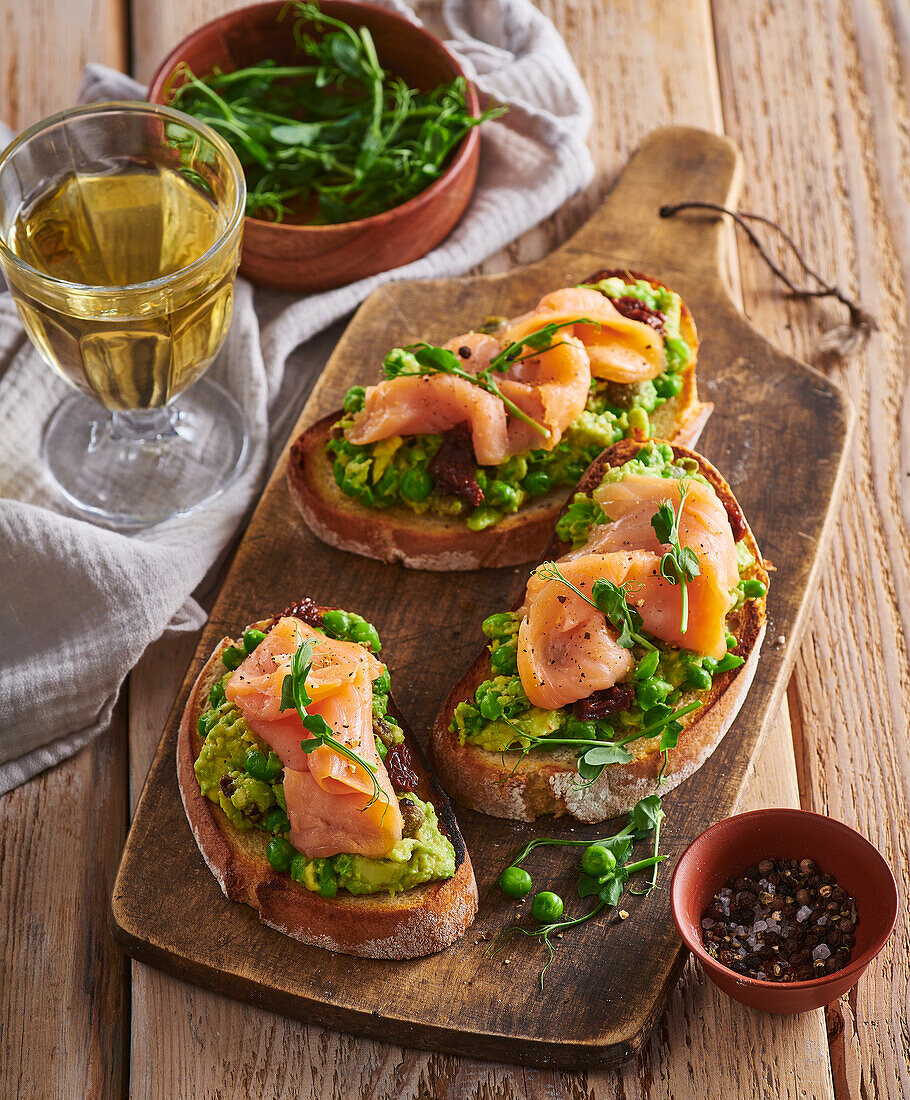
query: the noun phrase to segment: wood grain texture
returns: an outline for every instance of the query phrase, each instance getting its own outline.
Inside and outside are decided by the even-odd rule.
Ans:
[[[300,419],[300,429],[338,404],[349,384],[368,382],[375,370],[375,350],[419,338],[435,341],[491,312],[513,316],[553,285],[578,282],[594,269],[625,265],[644,268],[677,288],[713,337],[699,375],[718,398],[703,449],[721,462],[766,554],[778,564],[769,613],[790,644],[766,647],[751,693],[733,730],[698,774],[667,797],[668,818],[662,836],[671,862],[700,830],[730,810],[769,709],[780,701],[838,474],[850,418],[842,397],[817,374],[778,353],[742,321],[727,297],[718,273],[719,227],[716,219],[662,221],[657,207],[692,191],[730,202],[740,167],[730,143],[703,132],[680,128],[656,132],[645,141],[605,203],[575,236],[545,260],[512,274],[384,287],[365,302],[343,336]],[[678,940],[669,917],[667,894],[651,897],[646,907],[629,899],[630,920],[586,928],[585,951],[610,957],[610,973],[603,984],[592,983],[582,955],[567,956],[543,992],[535,988],[540,964],[532,952],[512,951],[508,998],[500,998],[502,978],[468,941],[427,960],[395,965],[344,959],[278,939],[253,923],[248,912],[224,902],[180,826],[181,811],[174,787],[173,741],[178,713],[172,714],[127,844],[112,902],[117,939],[134,955],[244,999],[368,1035],[390,1035],[414,1045],[546,1065],[612,1065],[639,1048],[678,970]],[[342,554],[316,541],[291,507],[280,463],[245,534],[202,638],[178,706],[217,639],[305,594],[361,611],[384,631],[393,683],[408,684],[407,714],[416,730],[426,729],[444,690],[439,671],[467,664],[477,644],[476,621],[510,603],[524,579],[503,571],[483,570],[447,585],[439,575],[415,573]],[[458,815],[469,848],[488,856],[476,865],[482,903],[476,931],[491,936],[514,918],[493,890],[502,855],[531,831],[465,811]],[[774,411],[778,439],[745,430]],[[568,1000],[576,1006],[569,1020],[559,1010]],[[167,888],[171,903],[163,909],[156,899]],[[222,938],[225,924],[243,933]],[[596,826],[577,835],[600,835]]]
[[[132,1091],[138,1096],[310,1096],[343,1098],[361,1093],[377,1097],[504,1098],[675,1097],[829,1096],[830,1084],[820,1012],[788,1021],[783,1034],[763,1019],[714,992],[689,964],[645,1053],[622,1070],[600,1075],[572,1075],[514,1068],[416,1052],[328,1032],[243,1006],[134,963]],[[722,118],[708,3],[665,5],[613,2],[605,19],[601,0],[567,3],[545,0],[541,5],[563,34],[592,95],[595,122],[589,139],[599,173],[589,190],[482,266],[487,272],[537,260],[577,228],[607,190],[631,150],[653,125],[676,122],[721,130]],[[196,24],[239,4],[208,0],[162,5],[135,0],[133,26],[139,76],[147,78],[163,53]],[[185,666],[178,658],[164,676],[169,647],[163,645],[164,657],[142,686],[131,685],[132,758],[145,735],[145,758],[149,758]],[[742,809],[773,799],[794,804],[796,793],[788,726],[781,722],[765,743],[743,796]],[[268,1055],[253,1075],[248,1049]],[[434,13],[436,3],[421,5],[421,14]],[[659,25],[672,32],[656,36]]]
[[[910,281],[908,46],[908,11],[900,3],[781,1],[771,5],[717,0],[715,26],[727,131],[742,143],[747,162],[767,167],[748,176],[742,206],[778,218],[805,247],[813,264],[859,297],[880,323],[863,353],[824,367],[853,396],[859,419],[844,501],[816,611],[797,666],[799,768],[805,806],[846,821],[869,837],[890,861],[900,884],[902,912],[893,938],[854,992],[828,1014],[838,1098],[910,1096],[910,1036],[907,1019],[910,961],[908,817],[910,813],[910,667],[906,645],[910,623],[910,545],[908,541],[910,452],[907,394],[907,298]],[[846,320],[840,307],[781,302],[765,268],[748,252],[741,253],[747,312],[766,332],[776,327],[782,344],[812,359],[822,332]]]
[[[80,77],[85,64],[95,62],[121,68],[126,64],[126,4],[120,0],[40,0],[36,3],[4,3],[0,23],[0,118],[15,130],[28,126],[51,113],[74,105]]]
[[[126,830],[126,701],[117,708],[111,728],[74,758],[0,799],[0,1094],[4,1097],[76,1098],[118,1096],[124,1093],[127,1070],[129,1011],[128,966],[109,935],[106,916],[113,878]],[[0,24],[0,119],[17,130],[74,103],[82,66],[91,60],[121,67],[125,62],[124,8],[119,0],[48,0],[39,4],[6,4]]]
[[[54,1098],[121,1096],[125,1085],[128,1019],[127,963],[111,939],[106,920],[111,888],[127,824],[126,789],[123,780],[127,769],[125,704],[117,707],[111,728],[70,760],[0,799],[0,1050],[0,1096]]]

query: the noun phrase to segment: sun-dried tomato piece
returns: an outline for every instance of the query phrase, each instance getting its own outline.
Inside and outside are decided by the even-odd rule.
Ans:
[[[442,444],[428,465],[428,470],[434,480],[435,490],[438,494],[458,496],[476,507],[484,500],[484,494],[475,477],[474,455],[469,421],[465,421],[443,432]]]
[[[599,690],[587,698],[575,702],[572,708],[574,716],[582,721],[603,719],[612,714],[621,712],[630,708],[635,700],[635,693],[633,687],[626,685],[615,685],[610,688]]]
[[[420,781],[413,768],[410,753],[405,743],[400,743],[389,747],[384,763],[390,779],[395,790],[401,792],[414,792]]]
[[[283,617],[294,617],[314,627],[322,627],[322,616],[316,603],[309,596],[304,598],[289,606],[271,620],[265,628],[266,633]]]
[[[612,303],[619,313],[627,318],[647,324],[660,334],[665,335],[665,319],[662,313],[648,306],[639,299],[631,296],[626,296],[611,299]]]

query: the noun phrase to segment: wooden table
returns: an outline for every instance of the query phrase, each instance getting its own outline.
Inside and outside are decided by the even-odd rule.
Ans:
[[[910,498],[901,493],[910,468],[902,405],[907,379],[907,296],[910,274],[908,62],[910,15],[899,0],[541,0],[568,43],[595,102],[590,144],[599,168],[596,182],[555,216],[483,266],[488,271],[537,259],[582,222],[645,132],[675,122],[726,132],[739,143],[747,162],[743,206],[776,217],[806,246],[813,263],[862,300],[880,323],[865,349],[845,362],[818,364],[846,387],[857,407],[858,429],[839,525],[789,694],[789,707],[762,749],[740,807],[796,803],[843,819],[873,839],[899,875],[903,905],[895,936],[855,990],[826,1010],[791,1019],[760,1016],[726,999],[690,963],[646,1049],[620,1072],[580,1074],[523,1069],[410,1051],[310,1027],[192,988],[120,955],[106,928],[107,901],[130,812],[195,638],[153,645],[130,678],[110,731],[70,761],[0,800],[0,1094],[4,1097],[141,1097],[462,1098],[725,1098],[779,1097],[896,1098],[910,1095],[910,932],[905,907],[910,878],[910,741],[910,668],[905,640],[910,623]],[[228,0],[44,0],[37,5],[7,3],[0,43],[0,115],[17,129],[73,101],[81,67],[93,59],[148,77],[158,59],[192,27],[235,4]],[[840,307],[789,302],[751,251],[731,246],[731,275],[752,321],[782,347],[815,362],[820,334],[844,320]]]

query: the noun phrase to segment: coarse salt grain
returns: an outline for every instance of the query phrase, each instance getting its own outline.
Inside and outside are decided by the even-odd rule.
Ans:
[[[797,912],[796,917],[797,921],[802,922],[808,919],[812,912],[812,908],[808,906],[802,906]]]
[[[825,960],[829,958],[831,954],[830,949],[827,944],[822,943],[813,948],[812,955],[813,960]]]

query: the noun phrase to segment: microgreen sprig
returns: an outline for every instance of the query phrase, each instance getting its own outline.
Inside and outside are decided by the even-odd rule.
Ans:
[[[544,987],[545,975],[555,956],[555,950],[550,938],[555,933],[586,923],[606,908],[616,906],[629,878],[640,871],[653,868],[651,882],[646,893],[655,885],[659,865],[667,858],[658,852],[660,824],[664,816],[660,796],[653,794],[640,800],[630,812],[626,826],[613,836],[598,840],[568,840],[552,838],[535,838],[516,853],[509,865],[518,867],[534,848],[545,846],[579,846],[587,848],[596,845],[607,848],[615,858],[615,866],[605,874],[597,876],[581,873],[577,889],[580,898],[597,897],[593,908],[577,917],[545,923],[532,929],[515,926],[503,929],[483,954],[493,956],[503,950],[509,937],[520,934],[539,941],[547,948],[548,958],[540,973],[540,986]],[[633,841],[647,837],[653,832],[655,836],[653,855],[643,859],[628,863]]]
[[[306,707],[312,702],[306,688],[306,680],[312,666],[312,642],[305,638],[297,648],[292,658],[289,672],[283,679],[279,712],[296,709],[304,728],[313,736],[300,742],[302,750],[307,754],[324,745],[329,746],[354,765],[364,767],[372,779],[373,793],[364,810],[381,798],[388,805],[388,796],[377,781],[377,768],[344,743],[335,737],[331,728],[322,716],[307,713]]]
[[[442,174],[450,156],[472,127],[500,116],[506,108],[494,104],[476,118],[470,113],[463,77],[429,91],[417,91],[381,67],[372,36],[366,27],[356,28],[321,11],[316,2],[287,4],[278,17],[280,22],[289,11],[294,21],[287,34],[292,34],[303,64],[278,65],[271,59],[228,73],[215,72],[200,79],[183,64],[175,73],[165,90],[169,103],[215,128],[236,150],[247,179],[247,214],[279,220],[292,213],[316,223],[338,223],[367,217],[403,203],[425,189]]]
[[[679,521],[682,515],[688,488],[688,478],[683,478],[680,482],[680,500],[678,508],[675,512],[671,500],[664,501],[651,519],[651,525],[659,541],[670,546],[670,550],[662,556],[660,563],[660,574],[672,585],[679,585],[681,592],[681,633],[686,634],[688,625],[688,582],[694,580],[700,573],[699,558],[690,547],[682,547],[679,542]]]
[[[383,372],[385,378],[419,375],[446,374],[461,378],[485,390],[500,400],[510,415],[526,424],[548,441],[551,436],[550,430],[527,414],[502,392],[491,373],[492,367],[473,374],[462,367],[458,357],[448,349],[424,343],[417,343],[401,349],[413,358],[411,362],[396,352],[400,349],[395,349],[384,359]],[[417,364],[416,371],[412,362]]]
[[[542,579],[562,582],[590,605],[603,614],[619,632],[617,644],[629,650],[637,643],[650,651],[656,647],[642,634],[643,622],[639,613],[627,603],[627,589],[602,578],[597,579],[592,586],[592,596],[589,597],[567,579],[555,561],[546,561],[533,571]]]

